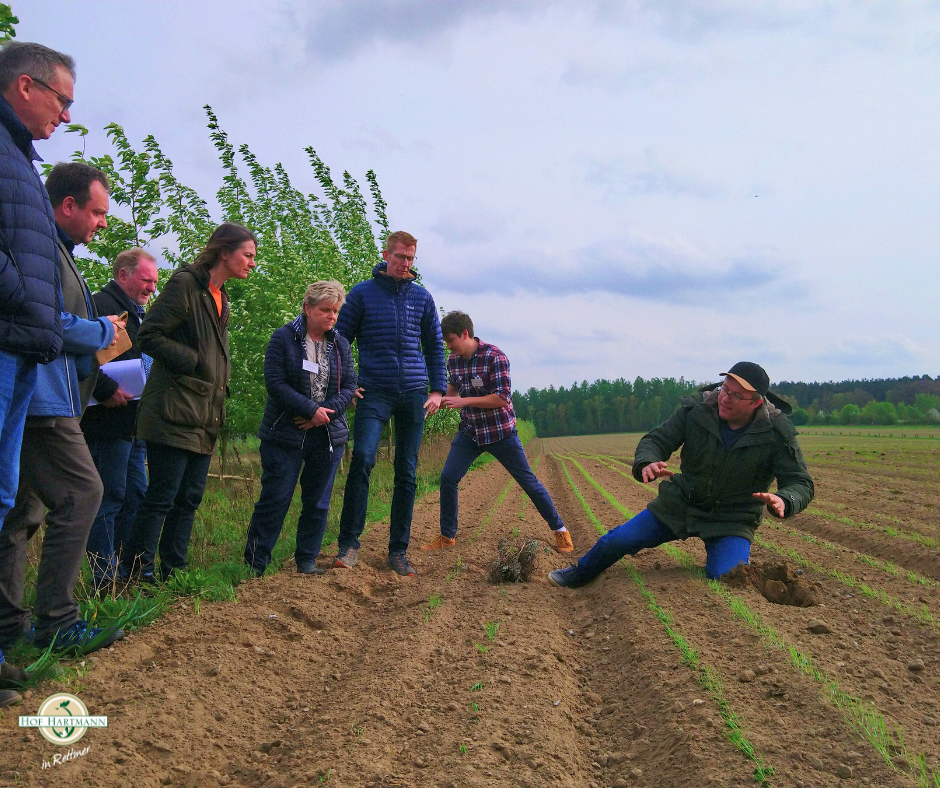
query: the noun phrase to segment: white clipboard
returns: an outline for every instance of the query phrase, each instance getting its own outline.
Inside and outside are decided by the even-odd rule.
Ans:
[[[131,396],[132,401],[140,399],[146,382],[146,377],[141,359],[130,359],[123,361],[113,361],[106,363],[100,367],[100,371],[117,382],[120,388]],[[93,396],[88,406],[100,404]]]

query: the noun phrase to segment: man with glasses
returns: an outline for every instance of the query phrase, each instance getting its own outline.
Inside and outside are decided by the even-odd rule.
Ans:
[[[547,578],[552,585],[570,588],[584,587],[624,556],[674,540],[696,536],[704,542],[707,557],[705,571],[708,578],[718,578],[741,563],[748,563],[751,543],[765,508],[776,518],[789,517],[803,510],[813,498],[815,488],[796,439],[796,431],[786,415],[792,411],[790,405],[769,391],[769,377],[762,367],[752,362],[739,362],[724,374],[724,384],[706,386],[695,395],[683,398],[675,415],[641,439],[634,455],[633,476],[645,484],[664,476],[658,495],[642,513],[604,535],[577,564],[551,572]],[[681,446],[681,474],[668,470],[667,461]],[[777,482],[777,493],[767,492],[774,478]]]
[[[356,564],[361,535],[365,525],[371,472],[376,462],[378,444],[385,425],[394,417],[395,433],[394,488],[390,517],[390,536],[387,566],[404,577],[416,574],[407,557],[416,486],[416,467],[425,416],[437,412],[447,385],[441,328],[433,297],[417,283],[411,270],[415,257],[417,239],[404,231],[390,233],[382,254],[384,262],[374,268],[372,278],[353,287],[339,315],[335,329],[351,343],[356,342],[359,354],[359,382],[362,399],[355,412],[353,453],[345,489],[335,567],[350,569]]]
[[[72,102],[75,75],[73,58],[35,43],[7,42],[0,50],[0,526],[13,504],[19,481],[20,448],[27,408],[36,383],[37,362],[48,363],[57,357],[63,346],[62,301],[58,271],[59,250],[53,210],[44,187],[32,162],[39,159],[32,142],[49,138],[60,123],[71,121],[68,109]],[[0,688],[21,676],[5,662],[0,652]],[[13,689],[0,689],[0,707],[16,701],[19,697]]]

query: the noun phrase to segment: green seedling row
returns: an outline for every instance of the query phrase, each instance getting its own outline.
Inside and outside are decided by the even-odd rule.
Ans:
[[[896,726],[890,729],[886,720],[873,704],[865,703],[842,690],[836,679],[825,675],[813,666],[811,654],[803,652],[785,640],[738,596],[718,580],[708,580],[692,555],[673,544],[668,543],[659,547],[708,586],[712,592],[728,605],[733,615],[757,633],[765,643],[784,652],[797,670],[821,685],[830,699],[842,712],[850,726],[872,745],[890,767],[899,773],[912,773],[922,788],[930,788],[940,783],[940,773],[928,768],[924,755],[911,755],[904,744],[903,731]],[[894,761],[899,758],[909,766],[907,771],[900,768]]]
[[[658,605],[652,592],[646,589],[641,576],[629,562],[621,561],[621,566],[631,574],[642,595],[646,599],[648,608],[654,613],[663,625],[668,635],[681,654],[681,662],[696,672],[700,683],[716,701],[720,715],[728,730],[728,737],[732,744],[756,765],[753,774],[755,781],[762,785],[768,785],[768,777],[774,774],[774,769],[766,764],[761,756],[744,734],[730,704],[724,695],[722,682],[719,672],[710,666],[702,664],[698,654],[676,629],[671,615]],[[606,531],[571,478],[564,461],[560,460],[566,478],[588,517],[601,535]],[[582,472],[586,473],[576,461],[572,460]]]
[[[902,577],[914,584],[927,587],[935,587],[940,586],[940,582],[911,570],[903,569],[896,564],[864,554],[855,552],[852,556],[854,560],[898,578]],[[761,527],[783,532],[807,542],[824,548],[831,551],[838,550],[837,546],[825,540],[820,539],[810,534],[783,526],[778,524],[765,521]]]
[[[833,578],[848,587],[858,591],[868,597],[896,610],[902,614],[940,631],[940,624],[929,611],[926,605],[916,608],[903,602],[895,596],[889,594],[881,589],[874,589],[862,581],[849,574],[839,570],[829,569],[804,557],[795,549],[782,547],[755,535],[755,541],[764,548],[784,557],[790,558],[802,566]]]
[[[485,528],[489,524],[499,507],[505,499],[513,485],[514,481],[510,480],[495,500],[494,504],[488,512],[478,529],[470,540],[471,543],[481,536]]]
[[[529,501],[529,496],[523,492],[521,506],[519,514],[519,518],[520,520],[524,519],[526,508]],[[531,469],[534,474],[542,455],[537,455],[531,465]]]
[[[835,517],[815,507],[808,507],[805,511],[810,514],[820,517],[824,519],[857,528],[886,534],[892,537],[919,544],[935,549],[938,545],[936,539],[889,526],[882,526],[861,521],[855,521],[847,517]]]
[[[615,508],[628,520],[634,517],[635,513],[623,505],[590,475],[578,461],[570,457],[563,457],[574,464],[589,483]]]
[[[693,556],[672,544],[660,546],[664,551],[707,585],[714,594],[726,602],[735,617],[742,621],[758,634],[765,643],[784,652],[797,670],[822,686],[830,699],[842,712],[848,722],[882,757],[888,765],[898,773],[913,773],[922,788],[929,788],[940,779],[940,772],[924,771],[918,776],[917,772],[921,764],[927,769],[926,764],[921,755],[911,755],[904,744],[903,731],[895,725],[890,727],[884,717],[873,704],[864,702],[842,690],[837,680],[824,674],[813,665],[811,654],[803,652],[783,638],[739,597],[718,580],[708,580]],[[907,763],[909,770],[902,769],[894,762],[898,758]]]
[[[599,534],[602,535],[608,531],[594,513],[573,481],[564,460],[559,459],[560,463],[564,472],[566,478],[585,512]]]

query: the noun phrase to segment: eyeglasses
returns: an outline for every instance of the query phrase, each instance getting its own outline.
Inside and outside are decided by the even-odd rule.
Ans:
[[[44,87],[55,94],[59,101],[62,107],[61,112],[67,111],[74,103],[74,99],[68,98],[45,82],[35,77],[29,77],[35,82]]]
[[[413,263],[417,257],[413,256],[409,256],[402,253],[395,253],[391,256],[400,261],[406,261],[409,263]]]
[[[732,402],[739,403],[743,401],[748,401],[753,400],[753,393],[749,393],[744,395],[732,392],[723,385],[722,385],[718,392],[732,401]]]

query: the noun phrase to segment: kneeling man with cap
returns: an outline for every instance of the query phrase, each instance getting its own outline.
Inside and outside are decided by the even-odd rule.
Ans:
[[[683,398],[677,413],[639,441],[632,470],[636,480],[647,483],[664,476],[658,495],[642,513],[604,535],[577,564],[548,574],[552,585],[571,588],[583,587],[624,556],[674,540],[695,536],[703,540],[707,552],[706,575],[714,580],[741,563],[747,563],[754,533],[762,518],[764,507],[776,518],[786,518],[803,510],[813,498],[815,488],[796,439],[796,431],[786,415],[792,411],[790,405],[769,391],[769,377],[762,367],[752,362],[738,362],[725,374],[724,384],[703,387],[697,394]],[[681,447],[681,474],[667,470],[667,459]],[[767,492],[774,478],[778,484],[776,494]]]

